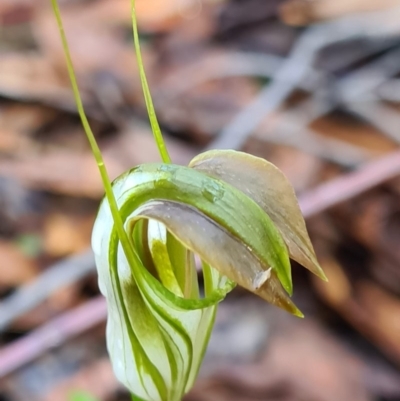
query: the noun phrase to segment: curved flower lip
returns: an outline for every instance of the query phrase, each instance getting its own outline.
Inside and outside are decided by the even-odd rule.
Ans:
[[[223,275],[271,303],[282,308],[299,317],[304,317],[286,294],[275,272],[271,268],[267,269],[248,247],[220,225],[198,210],[183,203],[163,200],[154,200],[143,205],[134,212],[132,219],[145,218],[152,219],[162,222],[168,229],[175,236],[189,249],[197,254],[205,261],[216,269]]]

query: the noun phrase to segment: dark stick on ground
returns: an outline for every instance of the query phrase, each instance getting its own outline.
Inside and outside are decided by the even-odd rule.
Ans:
[[[64,343],[69,340],[89,330],[99,324],[105,321],[107,314],[105,299],[100,296],[89,301],[82,305],[62,314],[20,339],[1,349],[0,352],[0,378],[9,374],[40,356],[45,352]]]
[[[21,287],[14,293],[4,300],[0,302],[0,332],[5,330],[15,319],[28,312],[45,300],[53,293],[59,289],[74,283],[85,277],[89,274],[94,271],[94,258],[91,249],[85,252],[63,260],[51,266],[35,280]]]

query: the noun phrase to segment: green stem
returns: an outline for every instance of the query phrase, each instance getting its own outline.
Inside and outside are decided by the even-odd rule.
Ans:
[[[123,223],[113,191],[110,179],[99,148],[86,116],[80,94],[67,41],[63,25],[57,0],[51,0],[62,42],[64,53],[66,58],[67,68],[73,91],[74,97],[79,115],[93,154],[99,169],[108,202],[109,202],[111,212],[123,250],[129,262],[139,261],[139,258],[131,245],[124,227]]]
[[[160,129],[156,115],[144,68],[141,51],[138,30],[135,6],[135,0],[131,0],[131,7],[132,25],[135,49],[142,87],[148,114],[152,130],[161,158],[164,163],[171,163],[171,159],[169,155]]]

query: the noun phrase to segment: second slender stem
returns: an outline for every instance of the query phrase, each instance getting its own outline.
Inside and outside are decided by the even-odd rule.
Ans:
[[[131,9],[132,23],[134,42],[135,49],[142,87],[148,114],[152,130],[161,158],[164,163],[171,163],[171,159],[167,150],[158,121],[156,115],[151,95],[146,76],[143,63],[139,38],[136,14],[135,4],[135,0],[131,0]]]

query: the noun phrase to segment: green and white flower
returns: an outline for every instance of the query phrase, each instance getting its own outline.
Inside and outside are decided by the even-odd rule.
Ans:
[[[135,1],[131,0],[134,41],[145,100],[155,140],[164,163],[138,166],[120,176],[111,184],[101,153],[85,114],[58,8],[57,0],[51,0],[60,33],[77,108],[101,176],[105,191],[93,231],[92,242],[99,279],[100,290],[106,298],[108,307],[107,346],[116,376],[133,394],[136,399],[147,401],[180,401],[195,381],[212,329],[218,303],[238,284],[269,302],[297,316],[303,316],[290,299],[292,288],[290,257],[323,279],[324,274],[317,261],[292,187],[283,174],[268,161],[243,153],[232,151],[210,151],[195,157],[187,168],[171,164],[156,117],[142,62],[135,13]],[[204,286],[201,292],[197,277],[196,258],[202,270]]]
[[[169,164],[148,164],[139,166],[122,175],[113,184],[114,195],[134,252],[138,257],[134,260],[128,260],[121,246],[107,199],[103,200],[96,220],[92,239],[101,290],[107,299],[108,309],[107,341],[109,352],[117,378],[136,395],[146,401],[179,401],[192,386],[198,372],[213,325],[217,305],[236,283],[278,306],[298,316],[302,316],[288,296],[292,289],[289,255],[324,279],[323,273],[317,262],[291,185],[277,168],[264,160],[243,153],[231,151],[211,151],[198,156],[186,167]],[[200,296],[194,255],[198,255],[202,265],[205,289],[204,297]]]

